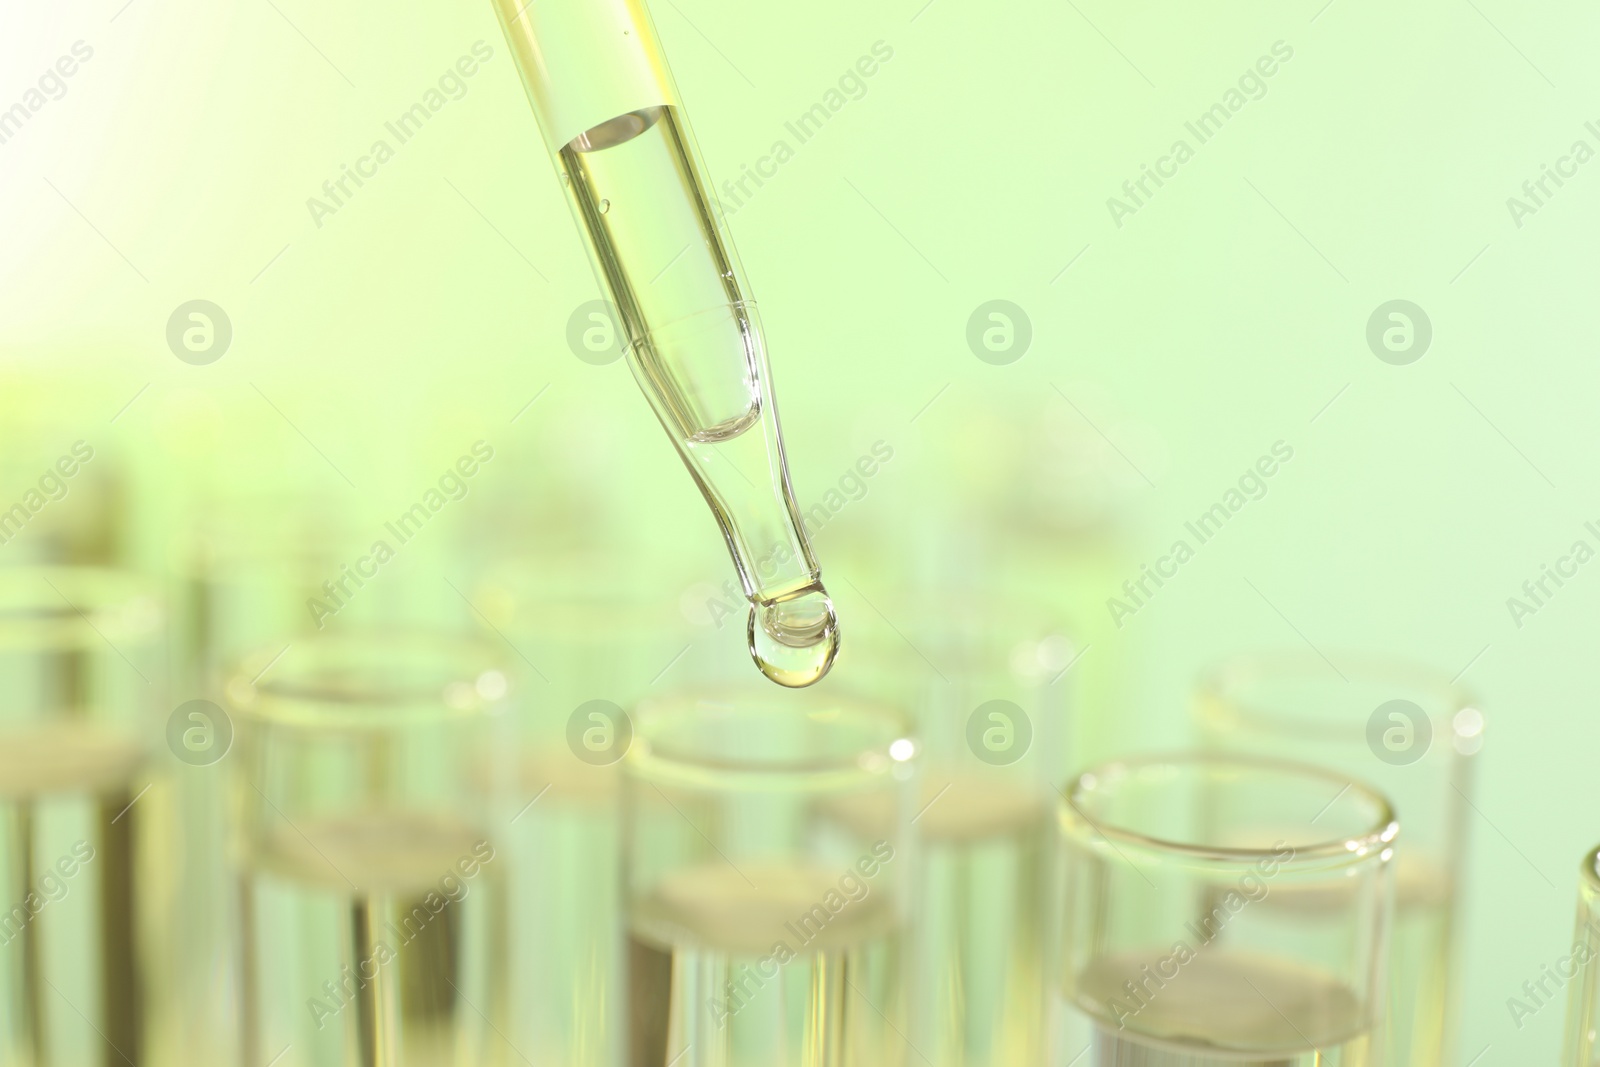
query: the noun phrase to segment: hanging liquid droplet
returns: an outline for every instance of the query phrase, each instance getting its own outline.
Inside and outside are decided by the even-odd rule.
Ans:
[[[568,175],[576,213],[615,305],[625,313],[630,366],[718,523],[751,606],[746,644],[766,679],[790,688],[812,685],[827,674],[838,652],[837,620],[822,584],[790,483],[759,321],[726,239],[719,207],[715,208],[675,106],[657,105],[618,115],[588,129],[558,149],[558,168]],[[689,258],[663,262],[669,244]],[[612,193],[625,205],[614,219],[609,212]],[[675,262],[672,284],[656,284]]]
[[[747,636],[752,657],[764,676],[791,689],[808,686],[825,676],[836,658],[839,646],[837,616],[825,589],[818,582],[775,600],[752,600]]]

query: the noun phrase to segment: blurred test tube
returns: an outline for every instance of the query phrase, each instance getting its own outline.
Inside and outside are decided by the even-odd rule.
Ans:
[[[1586,853],[1580,865],[1576,928],[1570,952],[1556,961],[1555,965],[1527,983],[1511,1003],[1530,1014],[1544,1006],[1555,989],[1568,982],[1565,1041],[1561,1061],[1562,1067],[1593,1067],[1600,1059],[1600,846]]]
[[[1102,764],[1076,778],[1059,805],[1063,876],[1060,996],[1053,1062],[1109,1067],[1228,1067],[1244,1063],[1275,1067],[1360,1067],[1383,1062],[1380,1039],[1396,826],[1387,800],[1356,780],[1308,766],[1243,756],[1177,754]]]
[[[683,622],[669,601],[640,586],[631,557],[580,549],[555,549],[506,561],[490,569],[471,594],[488,637],[504,648],[525,684],[514,731],[513,821],[506,831],[508,869],[518,907],[511,913],[513,1041],[564,1067],[618,1067],[624,1056],[623,986],[624,936],[620,896],[620,762],[633,740],[633,708],[684,651]]]
[[[78,568],[0,567],[0,803],[0,1061],[9,1064],[168,1062],[174,1059],[172,977],[181,962],[170,947],[176,843],[169,830],[172,791],[154,775],[150,738],[156,734],[165,693],[161,616],[153,588],[122,572]]]
[[[493,769],[482,762],[510,694],[508,677],[496,655],[473,641],[417,631],[359,631],[305,638],[274,663],[275,646],[245,660],[227,684],[240,747],[232,767],[242,953],[240,1039],[243,1065],[263,1067],[292,1047],[299,1062],[360,1064],[364,1067],[441,1067],[515,1060],[496,1026],[506,1013],[505,875]]]
[[[1315,653],[1296,651],[1235,659],[1213,671],[1200,685],[1193,708],[1205,743],[1214,750],[1243,752],[1322,765],[1375,785],[1391,798],[1405,834],[1397,848],[1395,918],[1388,987],[1387,1034],[1388,1062],[1434,1067],[1454,1062],[1459,965],[1456,925],[1467,847],[1473,770],[1483,739],[1484,719],[1471,695],[1444,677],[1417,665],[1377,657],[1335,653],[1338,671]]]
[[[1043,1054],[1051,895],[1051,806],[1064,771],[1064,741],[1072,711],[1074,644],[1039,603],[967,595],[952,595],[905,614],[904,627],[867,629],[854,645],[860,660],[844,662],[840,677],[869,693],[911,708],[922,756],[921,782],[912,825],[924,871],[909,890],[916,921],[911,926],[908,1036],[927,1062],[942,1067],[985,1067],[1038,1062]]]
[[[916,1054],[904,1041],[905,928],[916,859],[908,825],[916,748],[898,715],[874,704],[852,703],[816,690],[800,695],[763,688],[653,702],[639,712],[639,735],[625,760],[625,903],[628,919],[629,1067],[763,1067],[772,1063],[898,1065]]]

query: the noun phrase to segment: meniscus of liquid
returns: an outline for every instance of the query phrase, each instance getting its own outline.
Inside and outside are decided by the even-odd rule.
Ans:
[[[809,686],[827,674],[839,650],[838,623],[794,501],[759,320],[723,219],[713,209],[704,174],[648,14],[638,0],[493,0],[600,279],[614,305],[630,367],[714,515],[729,549],[751,610],[747,633],[750,654],[767,678],[789,687]]]

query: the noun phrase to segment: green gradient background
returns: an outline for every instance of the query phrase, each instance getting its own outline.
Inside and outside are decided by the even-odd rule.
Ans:
[[[1295,460],[1116,637],[1139,651],[1132,706],[1098,712],[1121,743],[1165,747],[1184,736],[1185,687],[1208,660],[1258,644],[1377,647],[1427,660],[1482,692],[1490,723],[1473,831],[1461,1061],[1490,1066],[1554,1061],[1564,1001],[1514,1027],[1505,1000],[1569,949],[1578,858],[1597,839],[1593,658],[1600,569],[1586,568],[1519,630],[1504,602],[1599,517],[1591,238],[1600,219],[1600,164],[1588,166],[1519,230],[1504,201],[1600,117],[1592,51],[1600,16],[1585,4],[1511,5],[1502,0],[1183,5],[932,1],[754,6],[730,0],[657,0],[654,12],[709,168],[719,181],[754,160],[880,38],[895,56],[731,223],[766,322],[799,497],[810,501],[880,438],[897,450],[848,523],[902,524],[962,504],[963,482],[943,479],[940,458],[966,452],[976,482],[1003,483],[1022,472],[981,462],[993,411],[1012,407],[1078,427],[1088,415],[1138,467],[1129,558],[1152,561],[1277,438],[1293,444]],[[81,38],[96,54],[0,153],[0,359],[71,383],[54,395],[63,444],[79,436],[137,469],[143,553],[162,553],[161,517],[196,471],[239,490],[283,476],[329,496],[375,531],[479,437],[527,463],[487,467],[502,496],[593,484],[608,494],[594,525],[655,546],[661,597],[728,572],[702,507],[622,365],[586,366],[565,346],[567,316],[597,288],[487,0],[434,6],[101,0],[93,5],[8,7],[0,16],[0,109]],[[1143,210],[1115,227],[1105,201],[1281,38],[1295,57]],[[305,203],[480,38],[496,56],[345,208],[316,228]],[[173,307],[197,297],[225,307],[236,335],[221,362],[194,368],[172,358],[163,336]],[[1364,344],[1368,314],[1394,297],[1417,301],[1433,320],[1433,347],[1414,366],[1386,366]],[[1031,316],[1033,348],[1009,367],[979,362],[964,341],[972,309],[1000,297]],[[884,587],[872,601],[894,620],[898,592]],[[861,606],[840,595],[846,633]]]

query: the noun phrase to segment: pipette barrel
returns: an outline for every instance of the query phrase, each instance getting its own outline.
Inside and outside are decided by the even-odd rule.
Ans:
[[[552,156],[581,135],[617,117],[659,106],[677,105],[678,97],[646,9],[634,0],[495,0],[495,7],[512,48],[540,127]]]
[[[706,192],[708,182],[648,12],[640,0],[493,0],[541,129],[592,255],[597,275],[615,310],[630,367],[718,521],[753,609],[749,635],[752,653],[768,676],[789,685],[808,684],[825,674],[837,648],[836,623],[792,493],[759,321],[724,221]],[[792,657],[797,668],[773,670],[773,657]]]

